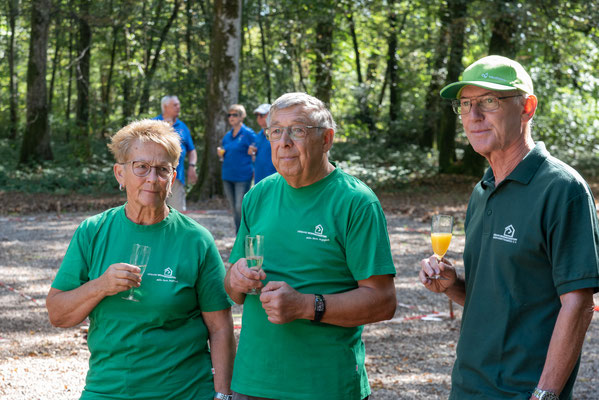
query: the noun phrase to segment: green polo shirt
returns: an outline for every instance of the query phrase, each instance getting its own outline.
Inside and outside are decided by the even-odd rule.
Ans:
[[[266,273],[266,281],[283,281],[302,293],[335,294],[349,291],[358,287],[358,281],[376,275],[395,274],[385,217],[377,197],[364,183],[336,168],[331,174],[314,184],[298,189],[291,187],[278,173],[265,178],[244,196],[242,221],[230,259],[233,263],[244,256],[244,236],[250,234],[265,235],[263,268]],[[360,400],[369,395],[370,391],[365,365],[365,350],[361,335],[363,327],[343,327],[300,319],[282,325],[269,322],[258,296],[247,295],[244,304],[242,326],[233,374],[232,390],[246,395],[287,400],[297,399]]]
[[[543,143],[538,143],[507,178],[496,187],[492,170],[488,170],[474,190],[469,203],[466,219],[466,243],[464,253],[466,292],[461,331],[453,373],[451,399],[483,398],[488,399],[528,399],[539,380],[544,364],[550,340],[561,305],[559,296],[578,289],[599,287],[598,247],[599,243],[597,216],[593,196],[587,184],[575,170],[548,154]],[[578,363],[562,392],[561,399],[569,399],[578,369]]]
[[[181,399],[213,399],[214,388],[211,370],[212,365],[208,344],[209,333],[201,314],[230,308],[231,301],[224,290],[224,266],[211,234],[195,221],[171,208],[167,217],[161,222],[151,225],[137,225],[126,217],[123,205],[86,219],[75,232],[52,287],[64,291],[72,290],[102,275],[110,265],[120,262],[128,263],[133,243],[151,246],[150,258],[140,287],[135,289],[135,296],[140,302],[124,300],[127,292],[105,297],[89,314],[90,324],[88,343],[90,352],[89,369],[81,399],[139,399],[150,400]]]

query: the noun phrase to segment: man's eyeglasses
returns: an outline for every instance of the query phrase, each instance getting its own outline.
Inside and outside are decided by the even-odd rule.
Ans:
[[[174,170],[171,165],[158,165],[154,166],[144,161],[129,161],[121,164],[131,164],[134,175],[140,177],[144,177],[148,176],[153,168],[155,169],[157,174],[159,178],[166,180],[170,177]]]
[[[510,98],[519,97],[523,95],[521,94],[499,97],[489,95],[476,98],[467,98],[452,100],[452,107],[455,114],[459,115],[463,115],[468,114],[471,110],[474,99],[478,104],[479,109],[484,112],[494,111],[499,108],[499,100]]]
[[[265,131],[267,138],[272,142],[280,140],[285,131],[287,131],[290,138],[295,141],[301,141],[305,139],[307,135],[309,129],[324,129],[324,127],[316,126],[296,125],[286,127],[274,126],[268,127]]]
[[[239,117],[239,114],[237,113],[229,113],[228,112],[227,117]]]

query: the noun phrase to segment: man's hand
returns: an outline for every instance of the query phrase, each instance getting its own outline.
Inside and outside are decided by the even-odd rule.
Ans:
[[[252,289],[261,289],[263,286],[262,280],[266,279],[266,273],[262,270],[256,271],[247,267],[247,262],[245,258],[241,258],[232,266],[229,272],[229,285],[235,292],[242,293],[248,293]]]
[[[187,175],[187,180],[190,184],[194,185],[197,181],[197,174],[195,166],[190,165],[188,168]]]
[[[312,319],[314,312],[314,295],[300,293],[284,282],[280,281],[271,281],[261,290],[260,300],[270,322],[277,324],[284,324],[299,319]]]
[[[104,292],[107,297],[130,289],[133,287],[139,287],[141,281],[140,268],[131,264],[121,263],[117,263],[109,266],[107,270],[98,278],[98,282],[102,291]]]
[[[457,281],[457,275],[455,269],[447,259],[443,258],[441,261],[437,260],[436,256],[432,256],[427,259],[421,260],[421,270],[419,274],[420,280],[427,289],[436,293],[443,293]],[[439,275],[442,279],[432,279],[430,278],[435,275]]]
[[[249,146],[248,147],[248,155],[253,156],[255,156],[257,151],[257,147],[253,144]]]

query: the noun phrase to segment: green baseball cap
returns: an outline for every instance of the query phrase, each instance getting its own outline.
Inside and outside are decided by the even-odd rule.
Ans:
[[[483,58],[475,62],[465,69],[462,76],[462,80],[448,85],[440,91],[441,97],[447,99],[457,99],[464,86],[471,85],[498,91],[520,90],[530,94],[534,94],[532,81],[529,75],[519,63],[508,58],[501,56],[492,55]]]

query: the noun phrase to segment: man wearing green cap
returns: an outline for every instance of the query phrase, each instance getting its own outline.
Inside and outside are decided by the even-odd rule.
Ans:
[[[584,338],[593,314],[593,293],[599,289],[599,232],[594,198],[587,184],[575,170],[550,155],[542,142],[534,144],[530,127],[537,105],[531,78],[518,62],[499,56],[490,56],[477,61],[465,70],[461,81],[449,85],[441,90],[441,97],[452,100],[453,110],[460,116],[468,139],[474,150],[486,158],[491,166],[472,192],[465,221],[466,243],[464,253],[465,276],[460,278],[448,260],[437,261],[434,256],[421,261],[420,280],[427,289],[447,296],[464,307],[456,361],[453,369],[451,399],[571,399]],[[441,274],[441,279],[434,279],[436,274]]]

